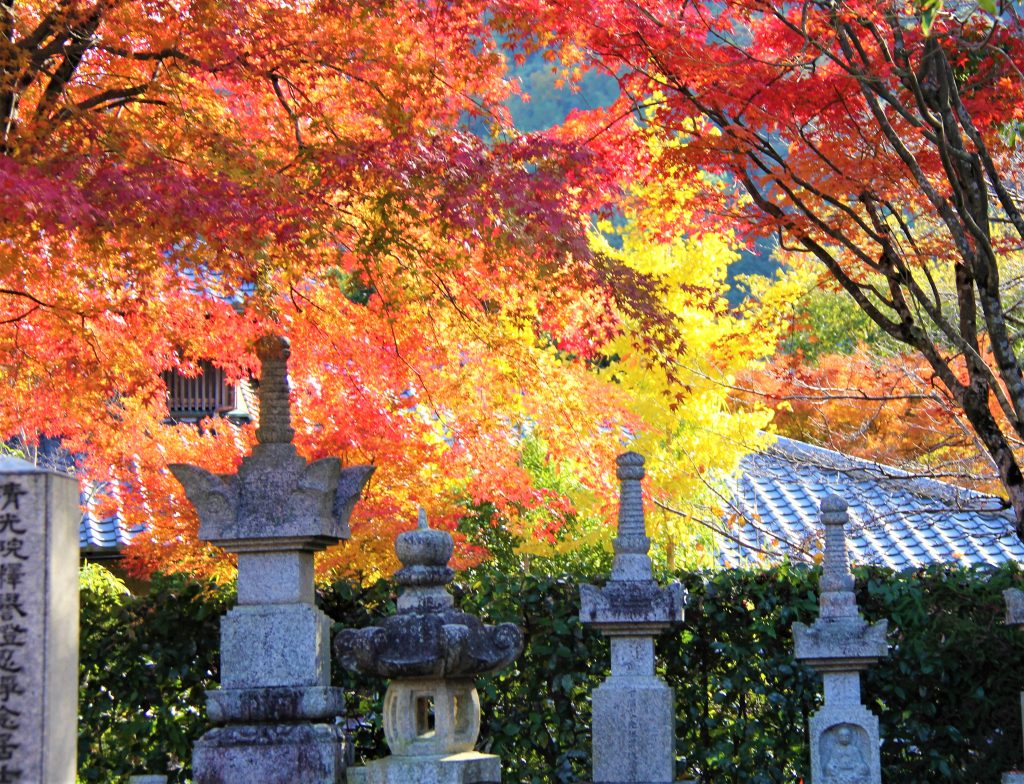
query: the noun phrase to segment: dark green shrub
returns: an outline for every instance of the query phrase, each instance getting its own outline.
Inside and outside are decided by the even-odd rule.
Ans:
[[[169,773],[171,783],[188,781],[192,742],[206,729],[204,689],[216,687],[218,675],[219,619],[234,601],[234,592],[181,577],[155,577],[149,595],[132,598],[95,571],[86,574],[81,591],[79,732],[78,774],[81,782],[116,782],[135,772]]]
[[[884,779],[902,784],[998,782],[1001,772],[1021,766],[1019,691],[1024,687],[1024,632],[1003,626],[1003,588],[1024,585],[1021,571],[1013,565],[985,573],[944,566],[898,576],[881,570],[858,570],[858,598],[867,621],[889,618],[892,656],[873,667],[864,678],[864,701],[881,719]],[[820,678],[792,659],[791,625],[815,619],[818,570],[780,565],[772,570],[679,574],[691,597],[684,628],[661,637],[658,647],[663,674],[677,691],[679,773],[707,784],[792,784],[808,777],[807,720],[819,704]],[[80,774],[83,781],[115,781],[132,770],[170,771],[173,781],[186,781],[190,743],[204,731],[203,690],[216,684],[218,619],[233,599],[229,590],[162,577],[147,597],[120,597],[101,587],[83,588]],[[510,620],[525,628],[528,648],[514,665],[478,684],[484,712],[481,746],[503,756],[506,782],[571,783],[589,778],[590,692],[607,674],[607,641],[578,624],[578,584],[608,570],[599,557],[568,562],[569,574],[547,576],[547,562],[516,570],[485,566],[459,575],[453,589],[461,606],[494,622]],[[360,758],[371,759],[387,753],[378,721],[385,683],[344,673],[335,667],[335,681],[351,695],[346,717]],[[321,604],[338,626],[363,626],[394,610],[392,585],[384,581],[366,589],[340,583],[321,591]]]
[[[806,775],[808,759],[806,729],[808,717],[815,707],[819,685],[813,673],[793,661],[791,627],[795,621],[812,622],[817,613],[816,578],[809,570],[781,566],[773,570],[753,571],[730,570],[710,575],[679,575],[690,596],[683,630],[662,637],[658,649],[664,661],[666,679],[676,690],[679,771],[702,782],[756,784],[797,782]]]
[[[915,784],[938,781],[971,784],[1000,781],[1002,772],[1020,768],[1022,756],[1020,692],[1024,685],[1024,631],[1004,626],[1005,609],[1001,591],[1009,587],[1021,587],[1024,577],[1016,565],[983,574],[952,567],[933,567],[895,581],[885,570],[858,571],[861,604],[868,618],[889,617],[892,657],[866,673],[864,691],[876,703],[869,705],[880,718],[883,766],[890,780]]]

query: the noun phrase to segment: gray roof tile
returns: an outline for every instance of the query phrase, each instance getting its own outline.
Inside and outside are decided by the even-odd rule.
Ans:
[[[781,437],[772,447],[744,458],[734,484],[731,514],[738,514],[747,524],[736,524],[731,532],[742,544],[721,537],[720,556],[726,566],[762,561],[755,548],[767,549],[796,560],[811,560],[820,550],[818,507],[825,496],[834,492],[848,501],[851,523],[848,527],[851,556],[855,563],[883,565],[898,569],[917,567],[940,562],[958,562],[974,565],[995,565],[1009,560],[1024,561],[1024,545],[1014,533],[1014,514],[1003,500],[932,479],[917,477],[898,469]]]
[[[136,530],[130,529],[117,513],[107,516],[100,516],[97,511],[97,500],[100,495],[116,495],[116,488],[110,483],[98,484],[89,484],[83,488],[80,496],[83,512],[79,531],[80,549],[84,554],[109,553],[117,552],[130,541]]]

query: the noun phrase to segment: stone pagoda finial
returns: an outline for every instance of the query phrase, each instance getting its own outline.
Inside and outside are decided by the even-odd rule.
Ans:
[[[280,443],[286,444],[292,441],[294,432],[291,426],[290,401],[287,367],[287,362],[290,356],[290,344],[286,338],[275,335],[266,335],[256,342],[256,352],[261,364],[261,375],[259,391],[260,419],[257,431],[257,439],[261,444]]]
[[[288,341],[270,334],[257,341],[257,353],[261,360],[263,376],[260,387],[260,425],[257,431],[258,442],[250,455],[243,459],[237,475],[217,475],[188,464],[170,464],[169,469],[183,486],[200,517],[199,538],[225,548],[231,552],[260,551],[265,545],[271,549],[319,550],[349,536],[348,517],[365,484],[375,469],[371,466],[354,466],[343,469],[339,458],[325,458],[309,463],[298,454],[292,440],[287,373]]]
[[[384,705],[384,731],[392,756],[348,772],[350,784],[404,784],[415,781],[460,784],[484,784],[501,781],[500,758],[473,752],[480,728],[480,707],[474,678],[506,667],[522,652],[523,634],[514,624],[484,625],[477,617],[455,610],[453,598],[446,588],[454,573],[448,564],[454,550],[451,534],[430,528],[421,508],[418,527],[397,536],[394,549],[403,567],[394,576],[401,589],[397,614],[384,619],[375,627],[342,630],[334,639],[334,653],[340,664],[348,670],[390,678]]]
[[[618,518],[618,535],[613,539],[614,557],[612,580],[650,580],[652,575],[652,565],[649,557],[650,539],[646,536],[642,489],[642,483],[645,473],[643,456],[634,452],[627,452],[617,458],[617,477],[620,481],[620,492]]]
[[[641,481],[645,474],[643,456],[630,452],[617,457],[617,475],[620,481],[618,536],[612,541],[615,553],[610,581],[602,588],[580,585],[580,620],[609,636],[611,644],[611,676],[592,693],[593,718],[592,733],[593,759],[593,780],[595,784],[655,784],[675,781],[675,724],[674,691],[655,675],[654,636],[682,620],[685,595],[678,583],[663,588],[653,578],[649,553],[650,541],[646,534]]]
[[[821,619],[845,619],[862,621],[857,606],[854,592],[855,582],[850,568],[845,531],[845,527],[849,520],[847,503],[839,496],[829,495],[821,503],[821,521],[825,530],[824,539],[824,556],[819,598],[820,614]]]
[[[445,587],[453,580],[454,571],[447,565],[453,553],[453,539],[447,532],[431,529],[428,524],[425,510],[420,508],[417,528],[398,535],[395,542],[395,552],[403,567],[394,576],[395,581],[402,589],[397,605],[399,612],[414,612],[421,613],[442,612],[454,607],[454,599]]]
[[[256,343],[262,366],[258,442],[234,475],[217,475],[184,463],[169,467],[200,516],[199,538],[238,554],[238,603],[221,622],[221,688],[207,692],[207,717],[221,726],[208,731],[194,746],[193,768],[196,784],[235,782],[337,784],[345,769],[344,735],[332,721],[345,710],[343,693],[330,685],[329,621],[314,602],[314,553],[348,536],[348,517],[374,469],[370,466],[343,467],[337,457],[306,462],[292,444],[287,369],[288,341],[270,334]]]
[[[821,503],[821,520],[825,530],[824,568],[821,584],[822,591],[851,591],[854,587],[854,579],[850,569],[845,532],[845,526],[849,521],[847,503],[839,496],[829,495]]]
[[[832,494],[821,502],[821,520],[826,532],[823,569],[820,583],[819,618],[811,627],[798,623],[793,625],[796,658],[809,664],[823,675],[825,698],[823,708],[810,719],[811,751],[811,784],[830,784],[842,781],[855,781],[867,784],[881,784],[878,719],[860,702],[860,672],[889,653],[886,638],[887,624],[885,620],[869,625],[859,613],[854,592],[855,583],[848,559],[845,526],[849,519],[846,501]]]

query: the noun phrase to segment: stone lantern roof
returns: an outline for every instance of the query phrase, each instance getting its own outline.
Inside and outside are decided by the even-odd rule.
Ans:
[[[454,599],[445,587],[454,577],[448,563],[453,551],[453,540],[449,533],[430,528],[421,509],[418,528],[398,535],[394,548],[403,566],[395,575],[395,581],[402,587],[397,614],[384,619],[375,627],[342,630],[334,640],[334,653],[341,665],[347,669],[388,678],[470,678],[496,671],[510,664],[523,649],[522,631],[515,624],[484,625],[477,617],[454,609]]]

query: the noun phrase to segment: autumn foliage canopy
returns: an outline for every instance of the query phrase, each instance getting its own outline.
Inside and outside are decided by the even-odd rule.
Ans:
[[[1024,238],[1021,122],[1024,116],[1024,34],[1017,4],[995,0],[944,3],[940,0],[809,0],[789,3],[758,0],[621,2],[605,0],[581,15],[564,3],[541,3],[541,28],[620,80],[620,104],[609,111],[609,123],[630,110],[645,112],[654,134],[684,140],[651,173],[662,180],[720,185],[695,189],[690,208],[707,227],[729,226],[747,238],[773,236],[784,258],[814,265],[820,279],[833,282],[923,372],[917,394],[934,394],[947,411],[946,431],[962,430],[1018,515],[1018,533],[1024,533],[1024,476],[1020,470],[1024,437],[1024,374],[1022,370],[1020,253]],[[548,33],[523,42],[544,45]],[[697,178],[708,171],[720,178]]]
[[[184,461],[230,471],[253,439],[250,430],[211,421],[200,428],[168,424],[163,371],[195,372],[208,359],[236,378],[258,373],[251,343],[268,330],[290,337],[296,429],[303,454],[375,463],[379,468],[355,519],[353,543],[330,554],[322,567],[371,572],[387,566],[388,541],[421,504],[450,528],[468,506],[491,505],[505,523],[536,539],[555,541],[567,520],[610,517],[613,456],[636,437],[651,455],[654,492],[677,498],[701,493],[713,471],[734,467],[741,440],[769,422],[764,411],[736,412],[726,391],[738,369],[772,352],[786,291],[765,296],[766,310],[737,313],[724,305],[725,271],[738,243],[773,234],[784,249],[814,258],[894,338],[917,350],[998,465],[1004,487],[1024,519],[1024,490],[1015,449],[1024,434],[1024,389],[1006,308],[998,299],[1000,258],[1019,246],[1024,229],[1015,195],[1017,124],[1022,115],[1021,28],[1013,8],[919,6],[878,0],[776,4],[748,0],[562,3],[515,0],[500,3],[156,0],[0,0],[0,431],[29,443],[43,434],[62,437],[86,476],[118,480],[118,503],[127,520],[147,526],[128,553],[133,568],[220,569],[195,538],[195,522],[165,464]],[[505,102],[520,89],[508,65],[530,53],[545,55],[570,84],[589,68],[618,78],[621,98],[612,107],[576,113],[549,131],[522,135],[512,126]],[[522,458],[527,441],[558,481],[541,480]]]
[[[583,119],[541,134],[521,135],[512,126],[504,103],[519,87],[506,73],[513,56],[495,31],[524,24],[523,8],[476,2],[226,2],[207,0],[13,0],[0,7],[0,336],[0,430],[30,445],[42,435],[60,437],[86,478],[116,481],[108,498],[129,524],[145,526],[128,553],[130,567],[143,573],[159,567],[217,572],[221,562],[195,540],[195,519],[165,464],[180,461],[229,472],[252,443],[252,431],[212,420],[199,427],[169,423],[162,371],[194,374],[209,360],[236,379],[258,375],[252,341],[269,330],[290,337],[298,441],[307,458],[329,455],[379,466],[354,522],[354,542],[327,557],[322,568],[372,572],[387,565],[390,539],[424,504],[439,524],[452,526],[465,507],[486,504],[527,536],[553,541],[567,519],[611,502],[613,457],[644,424],[623,386],[597,370],[629,355],[636,374],[656,368],[666,411],[681,412],[678,359],[686,349],[678,302],[665,298],[681,284],[594,248],[593,220],[609,216],[626,183],[654,156],[648,145],[627,140],[637,126],[624,122],[593,137],[593,122]],[[693,282],[687,308],[715,309],[731,250],[725,239],[711,284]],[[524,440],[532,441],[553,473],[573,480],[554,489],[530,474],[522,460]]]

